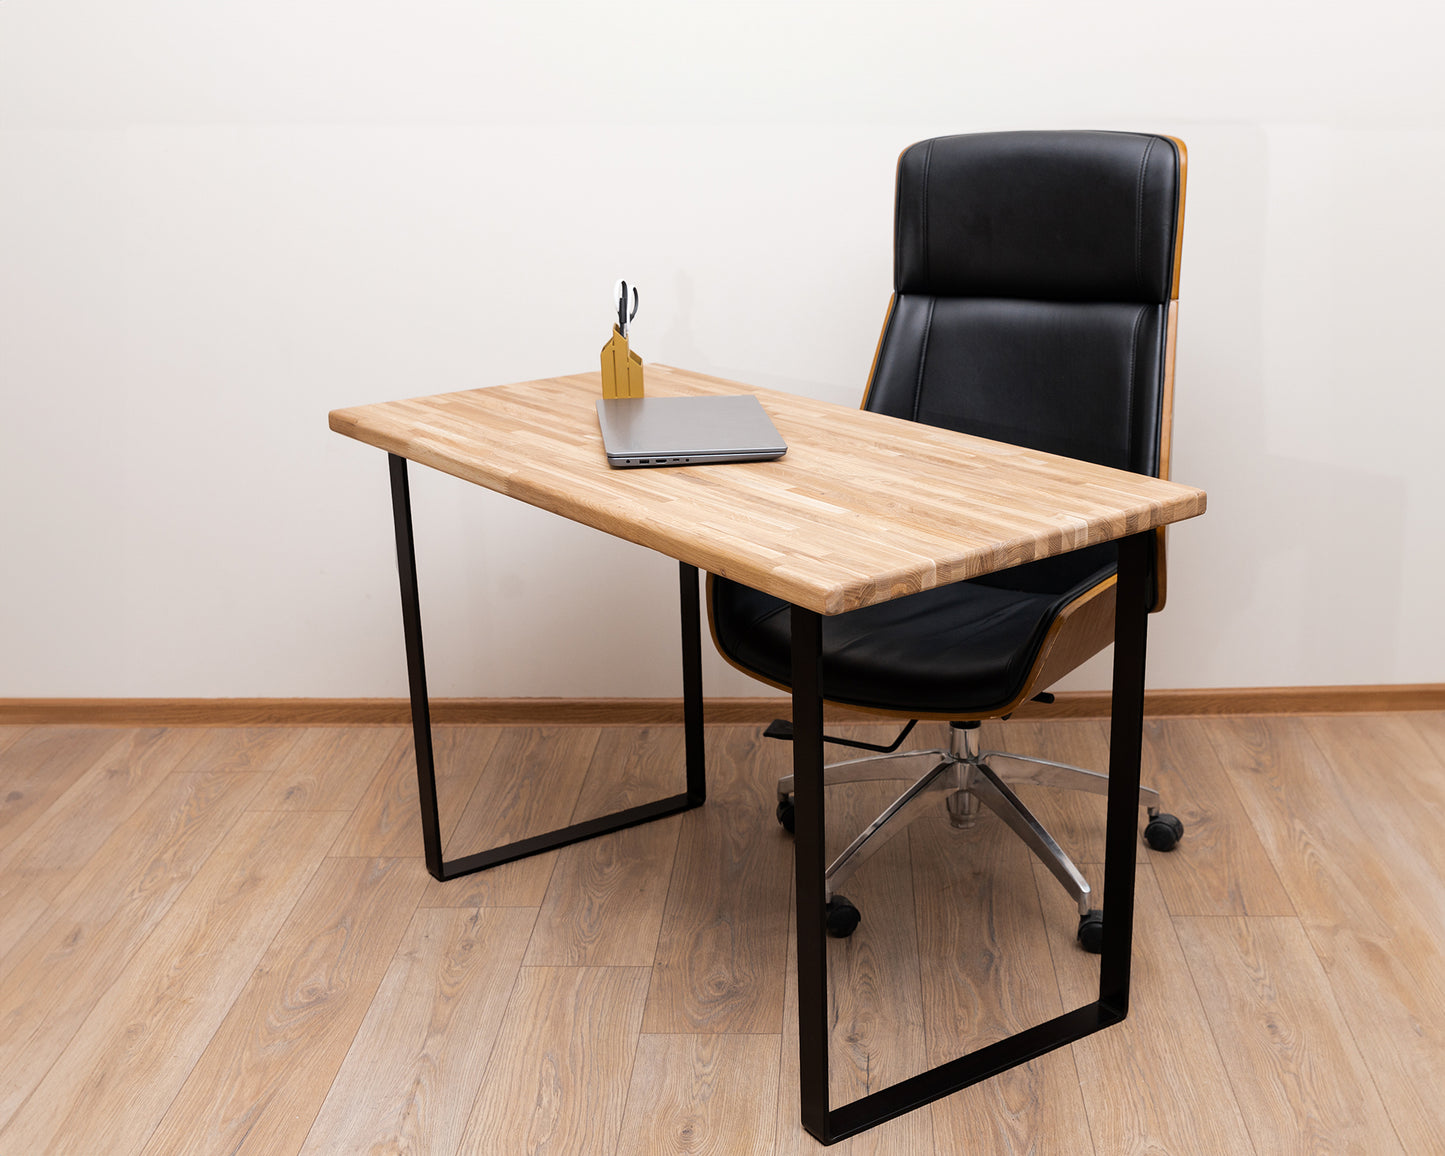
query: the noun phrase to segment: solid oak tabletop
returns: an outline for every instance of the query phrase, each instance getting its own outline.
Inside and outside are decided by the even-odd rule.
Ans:
[[[823,614],[834,614],[1197,516],[1205,511],[1206,494],[1192,487],[794,395],[649,363],[646,380],[649,396],[755,393],[790,448],[782,459],[767,462],[615,469],[607,464],[594,405],[602,390],[597,372],[336,410],[329,415],[331,430],[657,551]]]

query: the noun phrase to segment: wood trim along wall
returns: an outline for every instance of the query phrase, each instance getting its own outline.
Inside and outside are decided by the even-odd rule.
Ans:
[[[406,699],[128,699],[110,698],[64,699],[0,698],[0,725],[219,726],[407,725],[411,717]],[[1146,692],[1145,713],[1151,717],[1376,713],[1414,711],[1445,711],[1445,683],[1434,684],[1160,690]],[[483,725],[666,725],[682,723],[681,699],[601,698],[577,699],[520,698],[516,699],[432,699],[433,723]],[[787,712],[787,699],[776,697],[708,699],[704,713],[709,724],[763,724]],[[1016,717],[1031,719],[1108,717],[1110,695],[1107,691],[1059,693],[1054,704],[1024,703]],[[826,716],[833,721],[893,721],[830,706]]]

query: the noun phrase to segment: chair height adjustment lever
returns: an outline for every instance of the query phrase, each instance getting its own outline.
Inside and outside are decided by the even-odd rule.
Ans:
[[[823,734],[823,742],[878,753],[891,753],[897,750],[916,725],[917,719],[908,722],[893,742],[887,745],[874,744],[831,736]],[[764,737],[786,741],[792,741],[794,737],[793,725],[789,719],[774,719],[763,733]]]

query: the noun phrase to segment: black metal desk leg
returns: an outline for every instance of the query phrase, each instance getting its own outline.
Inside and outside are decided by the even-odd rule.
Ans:
[[[698,568],[685,563],[679,563],[685,749],[688,798],[693,805],[701,805],[706,800],[701,633],[698,581]]]
[[[425,860],[429,874],[438,879],[445,878],[440,830],[428,696],[426,682],[406,459],[389,453],[392,501],[406,653]]]
[[[795,798],[795,852],[801,1119],[805,1128],[822,1143],[829,1143],[829,1056],[824,829],[822,664],[821,615],[794,605],[791,610],[793,745]]]
[[[1148,566],[1155,539],[1152,531],[1122,539],[1119,544],[1105,862],[1103,946],[1100,967],[1100,1004],[1122,1019],[1128,1008],[1138,832],[1139,794],[1148,606]]]
[[[681,603],[687,791],[452,860],[444,859],[441,841],[434,756],[425,671],[406,459],[389,454],[393,509],[425,858],[429,873],[442,881],[693,808],[705,801],[705,781],[698,571],[683,564],[680,585]]]

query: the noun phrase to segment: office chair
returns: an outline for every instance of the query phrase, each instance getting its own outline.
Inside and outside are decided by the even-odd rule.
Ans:
[[[1168,477],[1175,326],[1186,163],[1183,143],[1163,136],[1101,132],[1009,132],[935,138],[906,148],[897,165],[894,287],[862,404],[864,409],[1149,475]],[[873,753],[824,768],[827,785],[896,777],[902,760],[929,759],[934,764],[852,842],[827,869],[828,928],[836,938],[852,934],[861,915],[838,891],[859,866],[914,821],[941,791],[953,824],[965,828],[985,805],[1023,839],[1078,904],[1080,945],[1100,951],[1103,921],[1086,879],[1009,786],[1021,781],[1105,795],[1107,775],[1026,755],[979,749],[979,721],[1004,717],[1031,698],[1113,642],[1117,545],[1107,543],[823,619],[822,695],[826,701],[910,720],[889,746],[841,742]],[[708,577],[708,607],[714,642],[729,664],[774,687],[789,689],[790,626],[788,604],[721,577]],[[1144,838],[1156,850],[1171,850],[1184,833],[1178,818],[1160,812],[1158,792],[1143,787],[1139,799],[1150,815]],[[900,746],[920,717],[950,722],[949,749],[907,750]],[[1163,608],[1165,596],[1164,536],[1159,530],[1150,578],[1151,612]],[[778,781],[778,821],[792,830],[792,776]],[[777,719],[765,734],[790,739],[790,723]]]

